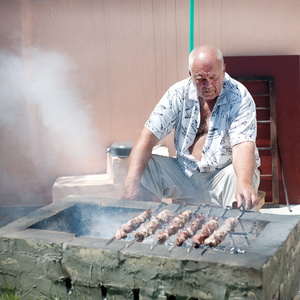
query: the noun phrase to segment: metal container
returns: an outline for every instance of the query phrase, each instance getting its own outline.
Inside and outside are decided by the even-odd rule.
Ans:
[[[107,151],[110,152],[112,156],[119,157],[129,157],[129,156],[134,144],[134,141],[119,141],[121,142],[116,142],[112,144],[110,149]]]

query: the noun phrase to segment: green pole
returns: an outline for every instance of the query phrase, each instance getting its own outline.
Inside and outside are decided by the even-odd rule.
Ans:
[[[194,0],[190,0],[190,31],[189,48],[190,53],[193,50],[194,46]]]

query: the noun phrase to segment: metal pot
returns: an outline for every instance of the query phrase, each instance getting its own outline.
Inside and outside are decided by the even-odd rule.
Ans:
[[[134,141],[119,141],[121,142],[116,142],[112,144],[110,149],[107,151],[110,152],[112,156],[119,157],[127,157],[129,156],[134,144]]]

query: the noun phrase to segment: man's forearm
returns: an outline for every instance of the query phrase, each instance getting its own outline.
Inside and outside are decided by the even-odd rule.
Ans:
[[[248,183],[252,185],[254,172],[256,167],[255,152],[255,146],[253,142],[246,142],[240,144],[233,147],[233,166],[237,177],[237,181],[240,182]]]
[[[237,184],[235,196],[239,208],[245,201],[245,207],[247,210],[250,209],[257,204],[259,200],[256,192],[253,187],[253,178],[256,166],[255,153],[255,144],[252,142],[245,142],[240,144],[233,147],[233,167],[235,171],[237,178]]]
[[[159,140],[146,128],[144,128],[141,133],[136,142],[131,152],[129,159],[129,165],[127,177],[127,180],[134,181],[139,181],[144,171],[151,156],[152,150]]]
[[[122,189],[122,198],[130,200],[144,200],[145,196],[143,195],[140,183],[141,178],[151,156],[152,150],[159,140],[145,127],[144,128],[136,141],[134,146],[129,157],[129,164],[127,176],[126,180]]]
[[[129,163],[127,177],[127,181],[135,182],[139,182],[146,167],[151,155],[152,151],[152,150],[145,148],[140,145],[135,145],[137,146],[132,149],[129,159]]]

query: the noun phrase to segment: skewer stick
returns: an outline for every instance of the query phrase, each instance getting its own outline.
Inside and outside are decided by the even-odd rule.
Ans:
[[[206,218],[210,216],[211,213],[215,207],[214,205],[211,205],[209,210],[205,216],[206,216]],[[187,249],[187,253],[190,253],[194,247],[193,244],[193,242],[190,247]],[[225,214],[224,212],[223,214]]]
[[[127,243],[125,248],[127,249],[128,248],[133,245],[133,244],[137,242],[137,238],[134,239]]]
[[[181,226],[183,226],[188,222],[191,220],[193,213],[191,210],[186,210],[186,211],[174,217],[171,223],[167,229],[162,231],[158,233],[156,240],[156,243],[151,247],[151,251],[155,246],[156,248],[156,244],[163,244],[169,239],[171,235],[175,235],[177,233]]]
[[[229,211],[227,210],[230,210],[230,206],[226,206],[223,213],[220,217],[220,218],[224,218],[225,214]]]
[[[191,244],[191,246],[187,249],[187,253],[190,253],[194,247],[193,248],[193,244]]]
[[[154,210],[150,212],[152,213],[156,212],[163,206],[168,204],[164,202],[161,202],[158,206],[153,209]]]
[[[171,252],[176,246],[176,242],[174,242],[174,244],[170,247],[169,252]]]
[[[181,202],[181,204],[180,202],[177,208],[176,208],[174,212],[178,212],[181,208],[186,206],[186,203]]]
[[[197,207],[193,214],[196,218],[197,216],[197,214],[199,210],[203,207],[203,205],[201,202]],[[169,252],[170,252],[177,246],[176,241],[175,241],[173,245],[170,247]],[[212,207],[207,214],[206,216],[206,218],[209,214],[213,209]]]
[[[240,215],[236,218],[239,219],[244,215],[245,211],[245,205],[243,204],[240,209],[241,212]]]
[[[160,243],[156,242],[153,244],[152,244],[150,249],[152,250]]]
[[[246,232],[242,223],[241,217],[243,216],[245,212],[245,208],[244,203],[241,207],[241,213],[237,218],[238,221],[241,227],[244,234],[244,236],[246,240],[248,245],[250,245],[250,242],[248,238],[248,234]]]
[[[230,208],[229,206],[226,206],[224,210],[224,211],[219,218],[223,218],[227,212]],[[206,215],[207,218],[211,213],[212,211],[215,207],[213,204],[210,209]],[[188,248],[187,253],[190,253],[193,249],[194,248],[195,248],[192,242],[192,245]],[[206,249],[208,246],[205,249],[205,251],[202,251],[204,252],[200,254],[202,255],[208,250]]]
[[[210,246],[209,245],[205,246],[205,247],[201,253],[201,256],[207,251]]]
[[[186,206],[186,204],[184,203],[179,203],[178,207],[174,210],[174,213],[178,212],[182,207]],[[152,244],[150,248],[151,250],[155,248],[159,243],[158,242],[154,242],[156,243]],[[176,244],[175,243],[169,251],[170,252],[175,248]]]
[[[160,209],[163,206],[168,204],[164,202],[162,202],[154,208],[151,212],[151,214],[152,214]],[[115,240],[115,236],[113,236],[113,237],[109,239],[106,243],[106,247],[108,245]],[[131,246],[131,242],[129,246],[128,245],[127,243],[126,248],[130,246]],[[132,241],[132,244],[136,241],[135,239],[133,243]]]
[[[115,240],[115,237],[114,236],[108,240],[106,244],[106,246],[110,244],[111,242]]]

